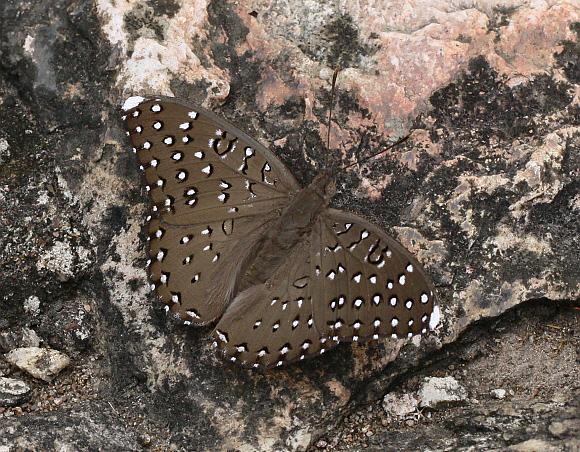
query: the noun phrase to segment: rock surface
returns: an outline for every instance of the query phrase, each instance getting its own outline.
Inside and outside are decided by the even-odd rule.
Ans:
[[[10,363],[27,372],[34,377],[49,382],[58,375],[58,373],[70,364],[70,358],[65,354],[55,350],[36,347],[15,348],[5,355],[5,359]]]
[[[48,412],[37,414],[32,413],[20,418],[3,419],[0,425],[0,450],[6,451],[19,450],[26,450],[32,452],[42,452],[56,450],[94,451],[97,450],[117,452],[124,451],[136,451],[143,450],[143,445],[131,430],[127,429],[118,419],[117,415],[108,404],[93,403],[80,405],[72,409],[63,409],[56,412]]]
[[[27,400],[31,389],[27,384],[20,380],[14,379],[12,378],[0,377],[0,406],[5,407],[19,406]]]
[[[579,59],[580,9],[572,2],[485,2],[469,8],[441,1],[402,4],[385,1],[347,2],[238,1],[144,2],[43,0],[29,3],[0,5],[0,343],[2,353],[33,345],[65,352],[73,364],[49,383],[38,382],[5,360],[0,360],[0,375],[21,380],[31,387],[29,400],[15,407],[0,407],[0,446],[7,450],[207,450],[286,451],[343,450],[356,443],[359,450],[460,450],[474,447],[578,449],[578,348],[580,280],[580,199]],[[260,375],[223,363],[213,354],[208,337],[211,328],[189,328],[167,316],[151,294],[145,271],[146,191],[118,115],[124,97],[151,92],[185,97],[216,111],[263,142],[284,161],[303,185],[318,172],[336,169],[384,147],[412,129],[413,135],[404,145],[339,175],[334,207],[351,210],[379,224],[417,255],[438,287],[441,324],[421,340],[342,345],[321,358]],[[468,390],[470,405],[429,412],[413,411],[398,421],[386,419],[380,404],[386,393],[417,395],[420,378],[451,376]],[[334,68],[339,69],[329,151],[326,147],[330,84]],[[506,399],[492,400],[491,389],[507,389]]]
[[[457,404],[462,404],[467,402],[467,391],[452,376],[442,378],[436,377],[431,377],[427,378],[423,381],[419,390],[420,406],[426,408],[435,408],[442,405]]]

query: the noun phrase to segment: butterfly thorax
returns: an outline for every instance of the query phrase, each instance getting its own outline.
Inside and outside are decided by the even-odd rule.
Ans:
[[[330,177],[322,174],[316,177],[312,183],[295,194],[290,203],[282,212],[279,218],[275,221],[255,247],[250,256],[251,261],[243,275],[238,291],[240,292],[249,287],[265,282],[274,274],[281,264],[285,263],[290,257],[296,245],[308,239],[314,225],[328,204],[333,187]]]

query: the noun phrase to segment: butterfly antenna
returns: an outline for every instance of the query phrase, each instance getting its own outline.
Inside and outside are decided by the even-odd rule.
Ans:
[[[335,69],[333,75],[331,89],[331,99],[328,117],[327,138],[327,151],[331,150],[330,149],[330,136],[331,124],[332,112],[334,105],[336,82],[338,73],[338,69]],[[328,151],[325,156],[325,168],[328,168]]]
[[[327,149],[330,150],[330,136],[331,122],[332,112],[334,105],[335,92],[337,76],[338,74],[338,69],[335,69],[333,74],[331,90],[331,101],[329,111],[328,120],[327,143]]]
[[[353,166],[362,164],[379,155],[384,153],[397,146],[401,144],[410,138],[413,132],[409,132],[409,133],[398,140],[384,149],[369,156],[361,160],[356,161],[343,167],[337,171],[331,174],[331,176],[335,176],[339,173]]]
[[[362,160],[358,160],[341,168],[337,171],[331,174],[331,176],[335,176],[339,173],[353,166],[362,164],[379,155],[386,152],[395,147],[401,144],[410,138],[413,132],[409,132],[409,133],[384,149],[371,155],[367,157]],[[334,102],[336,90],[336,82],[338,73],[338,69],[335,69],[333,75],[331,89],[331,102],[329,110],[328,119],[327,144],[327,150],[330,150],[330,135],[331,125],[332,111],[334,106]],[[325,165],[326,169],[328,166],[327,161]],[[362,138],[361,143],[362,145]]]

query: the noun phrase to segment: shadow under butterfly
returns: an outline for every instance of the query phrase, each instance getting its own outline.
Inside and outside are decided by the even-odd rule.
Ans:
[[[435,288],[425,270],[403,246],[374,224],[354,214],[327,207],[335,188],[329,175],[318,175],[307,188],[302,188],[281,161],[261,144],[228,122],[193,104],[166,97],[131,97],[124,104],[126,127],[144,174],[152,203],[149,225],[149,272],[153,287],[163,303],[187,323],[202,325],[217,322],[212,334],[217,346],[224,356],[247,367],[268,368],[324,352],[341,341],[360,341],[385,337],[403,338],[427,332],[434,307]]]

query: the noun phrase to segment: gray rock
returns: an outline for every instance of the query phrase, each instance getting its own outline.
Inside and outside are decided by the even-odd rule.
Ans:
[[[25,371],[35,377],[43,380],[49,382],[63,369],[69,365],[70,361],[69,357],[65,354],[56,350],[36,347],[27,347],[23,348],[18,348],[11,351],[5,355],[7,361]]]
[[[414,429],[388,427],[368,440],[366,446],[355,448],[350,447],[338,448],[332,450],[356,450],[363,452],[421,451],[425,450],[441,452],[450,451],[484,450],[489,451],[576,451],[580,445],[580,436],[578,432],[580,424],[580,398],[577,397],[564,406],[557,403],[549,403],[551,411],[532,414],[528,408],[534,399],[522,398],[508,402],[489,399],[478,404],[459,408],[443,422],[420,421]],[[546,432],[546,426],[553,426],[554,434]],[[316,452],[313,448],[308,452]]]
[[[419,404],[419,401],[414,397],[408,393],[400,394],[389,393],[383,398],[382,405],[385,412],[390,416],[394,418],[402,418],[416,411]]]
[[[0,352],[7,352],[15,348],[24,347],[38,347],[40,344],[40,339],[35,331],[27,327],[23,327],[6,331],[0,332]]]
[[[16,379],[4,377],[0,377],[0,406],[8,407],[17,406],[21,404],[27,400],[31,389],[25,382]]]
[[[368,2],[317,2],[278,1],[274,2],[110,2],[39,0],[18,8],[11,2],[0,2],[0,139],[5,140],[0,176],[0,331],[34,328],[50,348],[67,351],[79,365],[44,387],[69,406],[55,411],[35,411],[46,394],[37,394],[8,425],[20,432],[5,441],[37,440],[37,449],[50,450],[62,440],[69,450],[106,450],[106,440],[129,447],[137,435],[154,450],[223,450],[300,451],[335,429],[355,406],[375,406],[406,374],[435,375],[419,366],[441,362],[440,348],[450,349],[482,321],[509,315],[520,303],[542,297],[555,308],[580,296],[578,205],[580,175],[578,6],[573,2],[521,2],[512,8],[497,8],[488,2],[474,2],[475,7],[427,2],[411,7],[391,2],[385,14],[368,14]],[[172,94],[204,104],[265,142],[305,185],[319,170],[334,169],[386,147],[390,139],[413,129],[413,136],[402,146],[338,175],[335,207],[352,210],[379,224],[413,251],[433,277],[438,288],[441,320],[433,334],[407,342],[381,340],[371,344],[342,344],[320,358],[268,373],[247,372],[217,359],[207,339],[210,327],[187,328],[166,315],[151,293],[145,269],[148,201],[137,162],[125,137],[118,110],[125,96],[146,92]],[[520,343],[498,368],[487,365],[466,375],[476,387],[515,389],[540,381],[520,404],[480,398],[484,411],[460,406],[446,422],[415,423],[412,431],[373,429],[372,448],[397,445],[399,450],[479,447],[478,443],[501,450],[534,438],[564,446],[573,436],[550,438],[545,426],[579,417],[542,396],[565,388],[577,393],[576,310],[561,318],[558,330],[550,328],[553,312],[524,329],[525,311],[512,321],[520,338],[532,331],[536,341]],[[480,362],[501,344],[485,344],[489,326],[449,359],[456,365]],[[340,68],[330,151],[325,146],[332,70]],[[86,431],[93,421],[97,432],[121,432],[127,442],[103,436],[93,443]],[[552,348],[541,359],[534,348],[546,343]],[[550,411],[530,409],[542,401]],[[359,436],[361,426],[355,423],[351,437]],[[554,432],[569,432],[555,424]]]
[[[125,451],[143,451],[138,438],[106,403],[92,403],[81,405],[73,409],[62,409],[54,411],[31,413],[21,417],[3,418],[0,423],[0,451],[24,450],[32,452],[59,451],[77,451],[81,452],[100,451],[120,452]]]
[[[426,407],[434,409],[444,406],[462,404],[467,402],[467,391],[452,377],[446,377],[442,378],[436,377],[429,377],[424,380],[418,393],[420,407]]]
[[[507,391],[504,389],[493,389],[495,390],[491,390],[490,393],[492,396],[493,397],[497,399],[503,399],[506,397]]]

